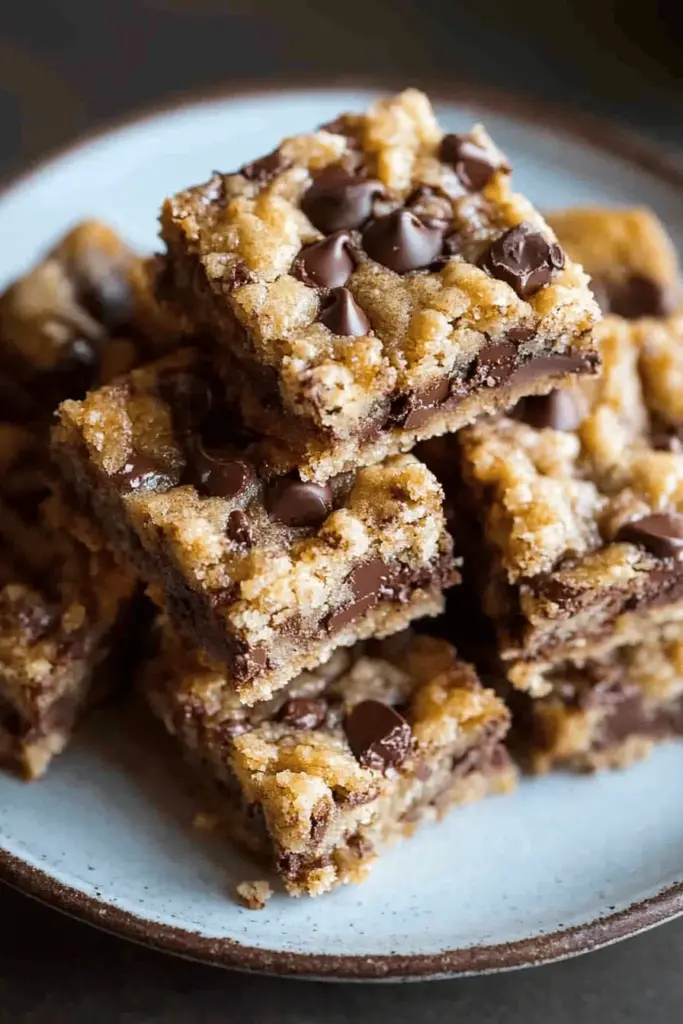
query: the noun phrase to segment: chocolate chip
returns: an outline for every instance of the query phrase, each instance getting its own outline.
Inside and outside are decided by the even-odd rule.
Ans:
[[[380,559],[374,559],[359,566],[350,573],[346,581],[350,588],[353,595],[351,602],[330,615],[327,624],[328,631],[333,633],[351,623],[376,603],[385,594],[391,593],[388,585],[391,574],[389,567]]]
[[[278,149],[268,155],[242,167],[239,172],[248,180],[256,183],[262,187],[279,174],[291,166],[291,161],[283,156],[282,151]]]
[[[356,337],[368,335],[372,329],[369,320],[364,312],[355,301],[349,289],[339,287],[332,290],[326,302],[323,306],[319,319],[333,334],[342,337]]]
[[[492,276],[509,284],[522,300],[532,296],[548,284],[565,263],[564,253],[558,244],[550,241],[530,224],[524,222],[508,230],[492,243],[483,264]]]
[[[321,485],[290,478],[281,478],[274,483],[267,496],[267,507],[273,518],[289,526],[310,527],[321,525],[331,512],[333,505],[333,495],[329,484]]]
[[[355,705],[344,721],[344,728],[351,751],[362,766],[385,773],[388,768],[397,768],[410,753],[412,742],[412,734],[408,722],[395,710],[388,705],[376,700],[367,700]]]
[[[642,547],[657,557],[666,558],[672,558],[678,561],[683,560],[683,516],[673,514],[655,513],[624,524],[617,533],[615,540],[629,542]]]
[[[499,343],[484,347],[477,352],[476,365],[476,376],[484,384],[489,387],[498,386],[506,382],[516,370],[518,352],[515,345],[508,343]]]
[[[293,267],[293,274],[305,283],[324,288],[335,288],[345,285],[355,266],[350,246],[351,236],[348,231],[339,231],[302,249],[295,260]]]
[[[247,463],[235,458],[232,451],[206,449],[199,441],[194,444],[194,453],[192,465],[192,480],[197,489],[204,494],[225,499],[235,498],[244,490],[253,478],[251,467]]]
[[[156,462],[148,456],[142,453],[134,453],[113,477],[122,493],[144,492],[157,490],[161,484],[170,485],[169,477],[161,470]]]
[[[247,547],[251,547],[253,543],[253,537],[249,519],[245,512],[237,508],[231,512],[228,518],[226,529],[227,536],[235,543]]]
[[[306,730],[314,730],[321,726],[325,720],[327,712],[327,703],[321,699],[308,699],[300,698],[286,701],[280,710],[278,717],[280,721],[295,729]]]
[[[402,423],[403,429],[417,429],[424,425],[431,417],[434,411],[449,398],[451,390],[451,380],[446,378],[411,396],[410,403],[410,410]]]
[[[563,355],[540,356],[529,360],[516,368],[510,383],[515,386],[526,385],[540,378],[562,376],[581,373],[592,373],[596,371],[599,365],[599,356],[595,353],[587,353],[579,356]]]
[[[422,185],[416,189],[407,197],[405,207],[421,219],[430,219],[442,221],[447,225],[453,220],[453,207],[450,199],[433,188]]]
[[[426,223],[408,210],[402,209],[372,221],[365,231],[363,237],[365,250],[372,259],[394,271],[401,274],[427,267],[441,254],[443,243],[445,224],[437,221]]]
[[[675,296],[653,279],[641,274],[632,274],[624,281],[602,281],[596,290],[598,301],[605,310],[628,319],[636,319],[642,317],[661,317],[669,315],[675,307]]]
[[[440,149],[440,159],[453,167],[463,186],[470,191],[481,191],[490,181],[498,169],[510,170],[508,165],[500,160],[495,152],[482,146],[470,135],[449,134],[443,137]]]
[[[516,412],[517,417],[536,429],[549,428],[560,431],[574,431],[582,420],[570,391],[563,389],[556,389],[547,395],[539,396],[531,396],[524,399]]]
[[[301,208],[313,225],[327,235],[340,230],[360,228],[371,215],[373,202],[375,198],[383,194],[384,190],[380,182],[353,174],[341,166],[337,165],[324,169],[304,194],[301,201]]]

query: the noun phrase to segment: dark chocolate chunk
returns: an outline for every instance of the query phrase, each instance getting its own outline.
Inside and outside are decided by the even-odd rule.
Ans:
[[[302,249],[295,260],[293,267],[294,275],[305,283],[324,288],[335,288],[345,285],[355,266],[350,246],[351,236],[348,231],[339,231]]]
[[[327,300],[324,304],[319,318],[321,323],[325,326],[334,334],[341,337],[355,337],[367,335],[372,329],[368,317],[356,302],[351,293],[346,287],[333,288]]]
[[[249,519],[245,512],[239,509],[234,509],[229,515],[226,528],[226,532],[229,538],[238,544],[249,547],[253,544],[253,537]]]
[[[531,396],[524,399],[516,411],[517,417],[537,429],[548,428],[560,431],[572,431],[577,428],[581,420],[576,404],[570,392],[565,389],[556,389],[547,395]]]
[[[394,709],[388,705],[376,700],[367,700],[355,705],[344,721],[344,728],[351,751],[362,766],[378,771],[384,772],[389,768],[396,768],[404,761],[411,751],[412,735],[408,722]]]
[[[88,312],[111,333],[119,332],[130,325],[134,317],[135,301],[131,285],[121,271],[114,267],[97,269],[93,266],[93,271],[80,279],[77,285],[78,298]]]
[[[499,343],[484,347],[477,352],[476,365],[476,376],[487,386],[491,387],[498,386],[506,382],[515,373],[517,358],[517,348],[511,343]]]
[[[204,448],[198,441],[194,447],[192,470],[192,479],[198,490],[207,495],[229,499],[237,497],[247,486],[254,477],[250,466],[241,460],[236,459],[232,451],[224,451]]]
[[[564,376],[571,374],[586,373],[593,373],[599,367],[599,356],[595,353],[587,353],[582,355],[560,355],[540,356],[529,360],[518,367],[514,373],[511,384],[518,385],[526,385],[538,378]]]
[[[451,380],[447,378],[413,395],[410,400],[410,409],[402,424],[404,429],[417,429],[429,420],[434,411],[446,402],[450,395],[451,387]]]
[[[372,259],[394,271],[401,274],[427,267],[436,260],[442,251],[445,226],[443,222],[434,220],[427,223],[408,210],[402,209],[372,221],[365,231],[363,237],[364,248]]]
[[[262,186],[266,184],[275,177],[291,166],[291,161],[286,158],[278,148],[275,151],[268,155],[244,166],[240,169],[239,173],[249,180]]]
[[[376,603],[383,596],[391,592],[388,585],[390,577],[390,568],[380,559],[374,559],[359,566],[349,574],[346,581],[349,585],[353,595],[351,602],[332,614],[328,619],[327,626],[329,632],[335,632],[351,623]]]
[[[299,698],[286,701],[281,708],[278,716],[279,720],[295,729],[308,730],[315,730],[324,723],[327,712],[327,705],[324,699],[311,699]]]
[[[497,170],[502,169],[509,170],[507,164],[499,160],[494,152],[483,147],[470,135],[448,134],[442,140],[440,151],[440,159],[454,168],[462,185],[469,191],[481,191],[489,182]]]
[[[624,524],[617,533],[615,540],[629,542],[642,547],[657,557],[666,558],[672,558],[678,561],[683,560],[683,516],[675,514],[655,513]]]
[[[594,284],[594,290],[599,303],[605,312],[610,312],[628,319],[636,319],[642,317],[661,317],[669,315],[675,309],[676,297],[671,292],[653,279],[641,274],[633,273],[623,281],[610,281],[606,279]]]
[[[303,211],[316,228],[326,234],[346,229],[359,229],[371,215],[373,200],[384,193],[383,185],[379,181],[352,174],[342,166],[336,165],[327,168],[320,173],[302,197],[301,206]]]
[[[126,493],[152,491],[158,490],[165,481],[170,487],[171,481],[154,460],[142,453],[135,453],[128,458],[124,466],[113,475],[120,491]]]
[[[492,276],[509,284],[522,299],[528,299],[548,284],[565,263],[564,253],[558,244],[549,240],[529,223],[524,222],[510,229],[492,243],[483,264]]]
[[[329,484],[322,485],[285,477],[274,482],[267,495],[267,507],[272,517],[289,526],[300,527],[311,527],[321,525],[331,512],[333,505],[333,495]]]

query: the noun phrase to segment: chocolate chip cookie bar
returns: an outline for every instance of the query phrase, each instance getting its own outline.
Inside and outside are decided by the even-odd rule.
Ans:
[[[683,365],[683,322],[608,318],[597,331],[603,359],[603,376],[542,398],[524,399],[513,416],[488,419],[463,430],[457,438],[461,482],[451,500],[469,506],[474,540],[472,570],[479,582],[484,608],[497,626],[499,653],[512,683],[537,695],[548,691],[547,670],[557,663],[601,657],[615,647],[640,643],[670,623],[683,623],[683,458],[679,436],[683,374],[674,369]]]
[[[465,134],[443,134],[426,96],[410,89],[395,98],[377,101],[365,115],[347,114],[309,134],[286,140],[270,155],[167,199],[161,214],[162,236],[167,246],[166,289],[175,296],[186,316],[220,345],[227,384],[236,384],[244,422],[268,435],[288,439],[303,477],[321,483],[332,476],[413,448],[416,440],[456,430],[481,414],[509,406],[525,394],[544,393],[568,375],[593,372],[599,363],[590,332],[599,313],[581,268],[567,259],[551,230],[527,200],[511,191],[509,165],[480,126]]]
[[[511,702],[514,709],[513,748],[527,767],[537,773],[560,767],[580,772],[623,767],[647,755],[656,743],[683,735],[683,641],[680,624],[653,640],[648,638],[636,645],[627,645],[585,662],[560,664],[547,671],[548,693],[543,697],[533,700],[521,694]]]
[[[37,568],[35,552],[0,544],[0,763],[33,780],[43,774],[53,756],[61,752],[69,740],[84,706],[114,681],[104,674],[107,660],[115,657],[136,586],[132,577],[117,566],[89,524],[53,495],[25,528],[25,541],[33,534],[35,546],[43,561]],[[0,536],[5,534],[5,502],[0,502]],[[131,632],[126,637],[126,649],[130,649]],[[99,673],[99,692],[94,683]]]
[[[680,303],[679,262],[673,243],[663,225],[652,211],[644,208],[626,209],[594,207],[575,208],[548,214],[547,219],[569,257],[579,263],[590,276],[594,293],[604,313],[612,313],[629,319],[665,316],[673,312]]]
[[[125,371],[144,358],[150,358],[172,348],[185,329],[181,319],[173,317],[153,296],[158,267],[155,260],[145,261],[133,252],[110,227],[98,221],[85,221],[64,236],[50,252],[0,296],[0,398],[3,420],[49,422],[58,403],[68,396],[79,397],[92,386]]]
[[[510,716],[502,700],[480,683],[472,667],[458,659],[452,646],[442,641],[403,633],[384,641],[372,641],[336,652],[327,663],[300,676],[268,701],[247,709],[229,696],[220,670],[180,645],[176,635],[165,628],[160,652],[144,673],[143,686],[152,709],[178,740],[187,759],[207,782],[212,806],[229,835],[278,872],[290,894],[319,895],[342,883],[361,881],[384,844],[412,833],[422,820],[441,817],[452,805],[513,789],[517,776],[503,744]]]
[[[442,610],[442,588],[457,580],[451,542],[444,525],[442,489],[427,468],[412,456],[396,456],[377,466],[338,476],[324,485],[301,481],[296,473],[275,471],[268,445],[238,422],[215,379],[209,360],[194,350],[184,350],[160,362],[142,367],[91,393],[81,402],[64,402],[54,437],[55,451],[82,500],[86,501],[118,550],[125,551],[190,638],[228,668],[230,683],[246,704],[265,699],[304,669],[313,667],[338,648],[370,636],[384,636],[404,628],[412,619]]]

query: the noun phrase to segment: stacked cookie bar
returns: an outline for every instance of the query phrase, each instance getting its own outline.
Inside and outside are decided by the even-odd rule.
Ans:
[[[164,335],[162,315],[147,341],[139,325],[152,322],[155,304],[148,284],[152,269],[140,261],[107,226],[89,221],[69,233],[44,259],[0,297],[0,392],[2,404],[0,435],[0,760],[28,778],[37,778],[67,742],[84,706],[116,682],[121,667],[120,648],[130,649],[135,597],[139,587],[134,576],[114,560],[96,527],[78,511],[49,454],[49,432],[56,407],[63,398],[81,395],[90,387],[148,354]]]
[[[495,631],[489,645],[489,669],[508,680],[508,703],[515,713],[515,747],[536,771],[562,764],[578,770],[623,765],[647,752],[655,741],[683,733],[683,678],[681,674],[683,623],[683,451],[681,447],[683,326],[680,315],[664,316],[677,303],[678,269],[672,246],[660,224],[646,211],[579,210],[550,217],[568,247],[590,267],[606,309],[630,313],[630,319],[610,313],[595,332],[603,362],[601,375],[540,398],[525,399],[507,416],[481,420],[426,456],[448,483],[452,503],[468,508],[467,536],[473,552],[468,573]]]
[[[144,581],[158,609],[154,652],[140,673],[142,690],[205,783],[216,817],[232,837],[278,870],[289,892],[316,894],[363,875],[382,845],[455,804],[513,787],[516,774],[503,743],[511,717],[500,695],[485,687],[449,643],[407,628],[442,611],[446,588],[459,589],[462,554],[447,531],[443,487],[412,450],[418,441],[455,430],[579,376],[593,377],[600,363],[592,329],[600,315],[584,273],[565,253],[540,215],[510,188],[510,168],[481,127],[463,135],[443,134],[424,95],[412,90],[284,142],[272,154],[167,199],[160,218],[166,251],[143,277],[154,281],[155,301],[147,300],[145,326],[158,320],[163,357],[136,366],[61,407],[52,447],[70,491],[131,575]]]

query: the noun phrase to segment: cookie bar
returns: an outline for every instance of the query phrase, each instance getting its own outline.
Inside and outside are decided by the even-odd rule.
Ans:
[[[86,703],[90,703],[97,692],[95,676],[104,672],[105,662],[117,653],[135,589],[134,579],[117,566],[88,524],[53,495],[25,532],[31,531],[43,561],[38,571],[34,552],[25,559],[23,550],[0,545],[0,764],[12,768],[28,779],[36,779],[44,772],[53,756],[63,750]],[[101,674],[99,693],[112,681]],[[4,505],[0,503],[0,535],[4,525]],[[126,649],[130,648],[132,634],[126,630]]]
[[[397,456],[378,466],[339,476],[324,485],[302,482],[295,473],[275,473],[267,444],[240,425],[215,382],[209,361],[194,350],[185,350],[90,393],[82,402],[65,402],[54,437],[55,449],[70,480],[109,535],[115,549],[125,551],[143,576],[156,586],[170,612],[189,637],[228,668],[230,683],[248,704],[266,698],[305,668],[311,668],[337,649],[369,636],[384,636],[404,628],[414,618],[440,612],[443,588],[458,579],[442,510],[443,492],[434,477],[413,456]]]
[[[678,257],[672,242],[663,225],[652,211],[644,208],[626,209],[594,207],[567,209],[548,214],[547,219],[569,257],[579,263],[590,276],[594,293],[603,311],[631,319],[642,317],[659,317],[673,313],[680,301],[679,270]]]
[[[622,767],[647,755],[655,743],[683,735],[683,640],[679,625],[663,636],[613,650],[601,657],[577,664],[566,663],[555,666],[547,672],[548,693],[543,697],[533,700],[522,694],[511,702],[515,710],[513,748],[527,767],[537,773],[560,767],[580,771]]]
[[[168,264],[166,283],[191,321],[220,344],[227,382],[237,382],[243,420],[263,433],[288,440],[304,478],[322,482],[334,475],[412,448],[417,440],[459,428],[481,414],[512,405],[522,395],[546,392],[567,375],[594,372],[598,362],[590,331],[599,313],[581,268],[567,259],[548,226],[527,200],[511,191],[509,165],[480,126],[465,134],[443,134],[426,96],[413,89],[392,98],[376,102],[365,115],[347,114],[309,134],[287,139],[271,154],[229,174],[220,174],[167,200],[160,217]]]
[[[151,707],[179,742],[187,759],[198,768],[213,794],[212,804],[230,836],[276,870],[291,895],[318,895],[341,883],[361,881],[383,844],[412,833],[422,819],[439,818],[453,805],[512,789],[517,777],[502,742],[509,726],[509,712],[493,691],[483,688],[471,666],[459,660],[453,648],[443,641],[403,633],[384,641],[372,641],[336,652],[326,664],[300,676],[269,701],[247,708],[227,696],[221,671],[179,645],[177,638],[166,628],[159,656],[149,664],[142,682]]]
[[[461,485],[451,500],[469,506],[472,549],[480,552],[472,561],[472,573],[478,577],[484,608],[497,627],[499,654],[514,685],[538,695],[547,690],[547,668],[562,661],[601,657],[615,647],[639,643],[665,624],[683,621],[683,457],[679,437],[682,377],[671,370],[683,361],[683,322],[678,318],[662,321],[607,319],[597,331],[603,359],[603,376],[542,398],[526,399],[511,416],[485,420],[462,431],[457,440]],[[662,365],[669,365],[665,380],[660,373]]]
[[[79,397],[92,386],[129,369],[135,363],[172,348],[185,327],[179,318],[173,318],[154,296],[158,267],[155,260],[141,260],[109,226],[97,221],[85,221],[66,234],[50,252],[0,296],[0,398],[3,420],[49,421],[57,404],[68,396]]]

